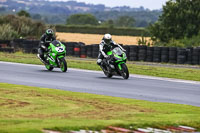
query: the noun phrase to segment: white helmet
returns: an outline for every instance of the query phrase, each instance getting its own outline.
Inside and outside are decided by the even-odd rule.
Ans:
[[[104,41],[108,44],[111,42],[112,38],[113,37],[109,34],[105,34],[103,38]]]

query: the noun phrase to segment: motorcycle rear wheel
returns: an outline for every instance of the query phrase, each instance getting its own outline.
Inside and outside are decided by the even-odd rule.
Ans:
[[[107,76],[105,77],[111,78],[113,75],[108,72],[104,72],[104,74]]]
[[[53,69],[53,67],[47,64],[45,66],[47,70],[52,71]]]

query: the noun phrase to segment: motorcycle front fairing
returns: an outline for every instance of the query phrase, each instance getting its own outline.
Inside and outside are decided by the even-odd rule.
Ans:
[[[50,43],[50,45],[48,49],[49,49],[48,53],[48,57],[49,63],[55,67],[59,67],[59,63],[60,64],[58,59],[64,58],[66,54],[65,46],[58,41],[52,41],[54,42]]]

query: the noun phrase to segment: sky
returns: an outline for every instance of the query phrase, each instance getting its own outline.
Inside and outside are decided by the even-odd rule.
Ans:
[[[154,9],[158,9],[162,8],[162,4],[163,5],[169,0],[75,0],[79,2],[83,2],[93,4],[103,4],[109,7],[120,6],[124,6],[124,5],[132,7],[138,7],[143,6],[144,8],[148,8],[152,10]],[[50,0],[53,1],[69,1],[67,0]]]

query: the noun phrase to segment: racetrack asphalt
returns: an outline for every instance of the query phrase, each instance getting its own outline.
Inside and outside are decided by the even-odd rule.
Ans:
[[[106,78],[103,72],[75,69],[68,69],[67,73],[63,73],[57,68],[51,72],[46,70],[45,66],[39,65],[31,65],[25,64],[4,62],[0,62],[0,83],[6,83],[22,85],[41,87],[71,91],[75,92],[79,92],[97,94],[109,96],[129,98],[141,100],[146,100],[156,102],[164,102],[171,103],[184,104],[196,106],[200,106],[200,82],[181,80],[162,78],[153,77],[149,76],[131,75],[129,79],[125,80],[121,77]]]

